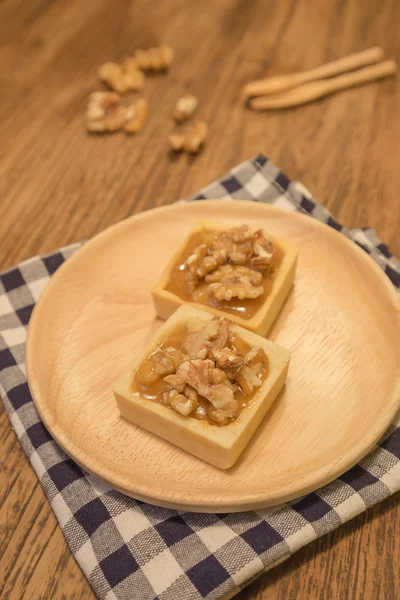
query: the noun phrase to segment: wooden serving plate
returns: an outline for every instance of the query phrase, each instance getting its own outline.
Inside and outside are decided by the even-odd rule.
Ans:
[[[384,433],[400,405],[400,311],[397,296],[388,279],[365,252],[334,230],[309,217],[256,203],[219,200],[177,204],[145,212],[115,225],[89,241],[58,270],[34,309],[27,342],[27,365],[29,384],[38,410],[49,431],[68,454],[85,469],[126,494],[151,503],[178,509],[205,512],[241,511],[274,505],[301,496],[329,482],[354,465]],[[152,305],[150,289],[166,265],[171,254],[200,218],[263,227],[274,235],[285,237],[300,249],[299,262],[294,288],[268,337],[293,351],[287,384],[238,463],[227,471],[218,470],[124,420],[120,416],[110,387],[160,325]]]

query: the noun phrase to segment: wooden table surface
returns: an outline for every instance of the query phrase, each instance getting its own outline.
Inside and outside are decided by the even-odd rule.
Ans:
[[[398,166],[400,77],[354,89],[304,107],[284,112],[257,114],[244,109],[239,98],[242,85],[254,78],[305,69],[373,45],[381,45],[389,57],[400,59],[400,3],[396,0],[324,0],[280,0],[215,0],[191,1],[63,0],[0,0],[0,203],[1,269],[33,255],[87,238],[133,213],[172,202],[196,191],[238,163],[262,151],[292,178],[300,179],[339,220],[349,226],[371,226],[400,256],[400,171]],[[399,545],[399,496],[395,496],[311,545],[258,580],[236,597],[242,600],[391,599],[400,598]],[[48,503],[1,407],[0,412],[0,597],[6,599],[93,599],[92,591],[70,553]],[[129,138],[121,134],[105,137],[87,136],[83,119],[89,93],[101,88],[96,78],[96,68],[105,61],[118,60],[138,49],[162,42],[172,45],[177,57],[169,74],[148,78],[143,94],[150,104],[151,117],[143,133]],[[199,116],[208,121],[210,133],[204,152],[196,158],[170,157],[166,140],[173,127],[170,116],[175,102],[188,89],[200,99]]]

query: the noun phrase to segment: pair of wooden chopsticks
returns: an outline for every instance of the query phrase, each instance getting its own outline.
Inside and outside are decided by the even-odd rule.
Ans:
[[[249,101],[250,107],[256,110],[276,109],[292,107],[304,104],[344,89],[393,75],[397,69],[396,61],[390,60],[379,62],[385,57],[382,48],[374,47],[326,64],[308,71],[254,81],[244,87],[244,98]]]

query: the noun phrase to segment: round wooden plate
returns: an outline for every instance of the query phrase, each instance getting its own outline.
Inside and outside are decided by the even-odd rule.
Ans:
[[[311,218],[257,203],[219,200],[177,204],[145,212],[113,226],[88,242],[57,271],[35,308],[30,325],[27,346],[28,381],[37,407],[50,433],[76,462],[124,493],[154,504],[185,510],[208,512],[242,511],[278,504],[309,492],[333,480],[356,463],[384,433],[398,409],[400,396],[400,311],[396,294],[386,276],[360,248],[332,229]],[[199,219],[212,219],[264,228],[274,235],[284,237],[300,248],[299,263],[294,288],[268,337],[293,351],[286,387],[237,464],[228,471],[218,470],[124,420],[120,416],[110,387],[160,325],[152,305],[150,289],[166,265],[171,254]]]

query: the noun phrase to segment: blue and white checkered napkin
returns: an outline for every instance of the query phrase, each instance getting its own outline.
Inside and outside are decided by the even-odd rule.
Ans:
[[[50,501],[72,552],[99,598],[110,600],[190,600],[230,598],[253,579],[302,547],[400,489],[400,421],[392,425],[382,440],[360,463],[331,484],[296,501],[270,509],[253,512],[220,515],[187,513],[159,508],[134,500],[114,490],[82,470],[58,447],[44,427],[32,401],[25,374],[25,348],[26,330],[33,307],[45,285],[55,271],[80,245],[74,245],[47,256],[35,257],[0,275],[0,391],[12,425]],[[340,231],[362,247],[386,273],[396,288],[400,289],[400,263],[370,229],[345,229],[296,182],[292,182],[262,155],[238,166],[189,200],[212,198],[237,198],[269,203],[293,211],[300,211],[320,220]]]

